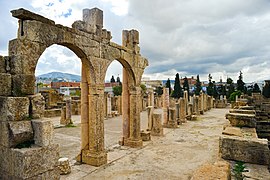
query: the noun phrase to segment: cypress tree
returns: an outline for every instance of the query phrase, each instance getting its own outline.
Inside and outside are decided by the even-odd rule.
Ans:
[[[167,88],[169,88],[169,96],[171,93],[171,88],[170,79],[168,77],[168,79],[165,86]]]
[[[196,83],[195,87],[196,86],[195,90],[195,94],[198,95],[199,95],[202,89],[201,84],[199,77],[199,75],[197,75]]]
[[[172,97],[177,98],[177,99],[181,97],[183,97],[183,92],[181,87],[180,84],[179,74],[177,72],[175,79],[174,90],[172,94]]]

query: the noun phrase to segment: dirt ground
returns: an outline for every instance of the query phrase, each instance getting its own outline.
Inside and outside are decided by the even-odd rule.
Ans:
[[[105,120],[105,145],[108,152],[108,164],[99,167],[95,167],[84,164],[76,165],[74,158],[79,152],[80,148],[80,116],[73,116],[73,120],[77,127],[63,128],[55,128],[55,142],[60,144],[60,157],[67,157],[71,160],[72,168],[72,174],[60,176],[62,180],[91,179],[108,179],[112,180],[133,179],[141,179],[145,180],[149,179],[168,179],[172,180],[177,179],[190,179],[193,173],[198,167],[207,162],[214,162],[219,159],[218,155],[219,135],[221,135],[223,125],[230,123],[224,118],[229,109],[213,109],[200,116],[197,121],[189,121],[181,125],[175,129],[164,129],[164,137],[158,137],[152,136],[152,140],[144,143],[143,148],[131,148],[119,146],[118,141],[121,136],[122,121],[121,116]],[[147,119],[146,112],[141,112],[141,125],[142,129],[146,129],[147,125]],[[59,123],[59,118],[52,118],[56,127]],[[155,111],[161,111],[160,109]]]

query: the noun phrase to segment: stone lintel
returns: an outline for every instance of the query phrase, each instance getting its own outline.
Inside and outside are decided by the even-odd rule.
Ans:
[[[87,165],[97,166],[95,167],[100,166],[106,164],[107,164],[107,153],[103,152],[97,153],[92,152],[89,150],[82,150],[81,159],[82,163],[89,164]]]
[[[30,11],[26,10],[22,8],[16,10],[12,10],[11,12],[13,17],[24,20],[34,20],[42,22],[47,24],[54,25],[55,23],[55,22],[49,19],[37,14]]]

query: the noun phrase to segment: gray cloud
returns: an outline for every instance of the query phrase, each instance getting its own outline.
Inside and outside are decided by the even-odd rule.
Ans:
[[[2,24],[0,27],[0,53],[7,50],[8,40],[16,37],[17,25],[17,20],[11,17],[10,10],[21,7],[29,9],[48,17],[49,16],[58,23],[61,23],[70,26],[74,20],[81,19],[81,10],[84,8],[98,7],[104,11],[104,27],[112,32],[114,42],[121,44],[121,34],[123,29],[138,29],[140,33],[140,40],[141,54],[148,58],[150,65],[145,71],[146,75],[153,78],[159,77],[163,79],[174,78],[176,72],[178,72],[183,76],[188,76],[200,74],[202,77],[207,78],[207,74],[211,73],[216,81],[221,76],[225,77],[230,76],[236,80],[240,70],[244,72],[244,80],[249,81],[257,81],[268,79],[269,75],[267,70],[270,66],[269,60],[270,56],[270,21],[269,0],[169,0],[129,0],[129,5],[128,14],[123,16],[116,15],[112,12],[110,3],[98,0],[91,1],[83,0],[79,3],[71,3],[63,7],[58,13],[49,15],[50,9],[41,6],[35,8],[25,0],[16,0],[12,1],[0,1],[0,5],[3,10],[0,14]],[[57,56],[51,57],[54,50],[47,49],[48,53],[44,58],[54,62],[67,58],[68,62],[65,65],[60,63],[52,65],[47,64],[40,60],[42,71],[48,71],[51,69],[58,69],[64,71],[70,70],[77,73],[81,73],[73,68],[70,57],[77,58],[64,50],[58,51]],[[116,66],[114,63],[113,70],[108,70],[108,74],[112,73],[121,72],[121,65]],[[59,14],[68,12],[71,8],[71,15],[67,18],[63,17],[59,18]]]

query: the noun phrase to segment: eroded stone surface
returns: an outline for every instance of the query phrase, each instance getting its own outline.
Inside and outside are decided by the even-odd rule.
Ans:
[[[26,97],[0,97],[0,112],[1,116],[0,117],[0,121],[18,121],[26,119],[29,117],[29,99]]]
[[[34,133],[34,138],[35,144],[42,147],[44,146],[48,146],[53,143],[53,139],[54,131],[52,122],[48,119],[40,119],[36,120],[32,120],[32,124]]]
[[[268,141],[265,139],[249,138],[245,138],[234,136],[230,136],[222,135],[220,138],[220,150],[222,158],[232,160],[246,162],[265,165],[269,164],[270,156],[270,151],[268,147]]]
[[[34,119],[38,119],[44,117],[45,104],[45,100],[43,96],[39,93],[34,95],[28,96],[30,101],[30,108],[29,110],[30,114],[29,116]]]

